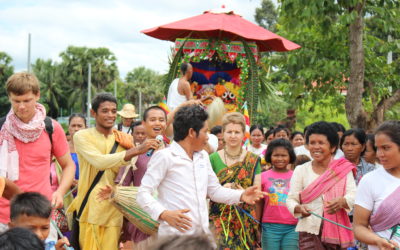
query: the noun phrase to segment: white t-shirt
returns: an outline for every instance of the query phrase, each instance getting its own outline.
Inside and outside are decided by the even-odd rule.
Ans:
[[[131,127],[127,127],[122,125],[122,131],[121,129],[122,132],[130,134],[132,131],[133,130],[129,128]],[[116,129],[118,129],[118,124],[117,124],[113,127]]]
[[[263,144],[260,145],[260,148],[256,148],[254,147],[250,144],[247,148],[247,150],[263,158],[264,158],[263,152],[264,152],[265,149],[266,151],[267,145]]]
[[[337,159],[343,158],[341,157],[344,157],[344,154],[342,150],[341,149],[337,149],[336,153],[334,157],[335,161]]]
[[[312,159],[311,155],[309,151],[305,146],[306,145],[302,145],[294,148],[294,153],[295,151],[296,156],[300,155],[304,155],[308,156],[312,161]]]
[[[356,194],[355,204],[360,206],[370,211],[372,211],[371,216],[375,213],[383,201],[391,194],[400,186],[400,178],[395,177],[387,172],[384,168],[379,168],[365,175],[361,180],[358,186],[357,195]],[[384,231],[378,232],[374,232],[382,237],[389,239],[393,230],[389,229]],[[400,230],[397,230],[392,239],[393,240],[400,244]],[[379,249],[375,246],[369,246],[369,249],[371,250]]]

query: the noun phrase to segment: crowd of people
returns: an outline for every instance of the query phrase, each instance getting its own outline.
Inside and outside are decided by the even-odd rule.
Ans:
[[[359,128],[346,129],[339,123],[321,121],[310,124],[301,133],[281,126],[266,129],[261,124],[252,124],[247,132],[245,116],[237,112],[214,112],[212,106],[206,108],[200,101],[190,100],[190,95],[185,92],[192,68],[189,63],[182,70],[182,78],[176,82],[177,95],[187,96],[187,100],[178,101],[168,114],[160,106],[150,106],[144,111],[140,121],[133,104],[126,104],[118,111],[116,98],[108,93],[98,93],[92,101],[91,115],[95,120],[95,127],[89,127],[83,114],[70,115],[67,135],[58,122],[47,117],[45,107],[38,102],[40,97],[39,82],[32,73],[16,73],[7,80],[6,89],[12,107],[6,117],[0,120],[0,204],[0,249],[116,249],[350,249],[394,249],[400,245],[400,121],[386,121],[370,134]],[[118,187],[132,187],[132,197],[138,208],[157,222],[157,234],[148,234],[140,229],[134,220],[124,218],[120,208],[111,200],[116,199]],[[116,124],[119,115],[122,123]]]

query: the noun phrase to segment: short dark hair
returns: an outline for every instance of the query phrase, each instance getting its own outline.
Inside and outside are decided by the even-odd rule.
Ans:
[[[44,243],[37,236],[37,235],[28,229],[19,227],[17,227],[8,230],[1,234],[0,235],[0,250],[43,250],[45,247]]]
[[[306,155],[302,154],[301,155],[297,155],[296,158],[296,160],[294,164],[295,165],[294,168],[307,162],[311,161],[310,157]]]
[[[309,142],[309,138],[312,134],[316,134],[325,135],[332,149],[334,146],[336,149],[334,153],[335,153],[338,148],[339,141],[339,137],[336,130],[330,123],[324,121],[320,121],[312,124],[307,128],[306,137],[306,144],[310,143]]]
[[[281,131],[285,131],[288,137],[290,137],[290,130],[287,128],[281,125],[277,127],[276,127],[273,132],[274,136],[279,132]]]
[[[270,129],[266,131],[266,132],[264,135],[266,141],[270,135],[273,134],[274,134],[274,127],[270,127]]]
[[[134,123],[133,121],[132,127],[133,129],[138,126],[142,125],[142,121],[135,121]]]
[[[146,120],[148,116],[149,111],[154,110],[159,110],[163,112],[165,116],[165,119],[167,119],[167,115],[165,111],[165,110],[158,106],[152,106],[150,107],[149,107],[144,111],[143,116],[143,121],[147,121]]]
[[[341,150],[342,148],[342,146],[346,137],[349,136],[354,135],[354,136],[363,147],[366,144],[367,138],[366,134],[364,130],[359,128],[353,128],[355,129],[351,129],[344,132],[341,138],[340,145]],[[363,155],[365,151],[365,149],[364,148],[364,151],[360,154]]]
[[[396,144],[400,147],[400,121],[390,120],[392,121],[387,121],[381,124],[377,129],[375,133],[375,135],[382,134],[384,134],[389,137],[392,142]]]
[[[298,131],[295,131],[291,134],[290,139],[291,140],[293,140],[296,135],[301,135],[304,139],[304,134],[302,132]]]
[[[250,134],[255,130],[257,129],[261,131],[262,135],[264,133],[263,126],[259,124],[255,124],[251,126],[250,129]]]
[[[281,138],[271,141],[268,145],[267,150],[265,154],[265,159],[267,163],[271,163],[271,157],[275,149],[281,147],[285,148],[288,152],[290,160],[289,163],[293,164],[296,160],[296,155],[292,145],[288,140]]]
[[[46,197],[39,193],[35,192],[26,192],[18,195],[13,198],[11,202],[10,209],[10,219],[15,220],[18,216],[23,215],[38,217],[43,218],[50,218],[51,213],[52,209],[50,201]]]
[[[337,122],[331,122],[330,124],[332,125],[337,132],[343,132],[343,134],[346,130],[345,127],[341,124]]]
[[[218,135],[218,134],[222,133],[222,126],[216,125],[218,126],[214,126],[210,131],[210,133],[214,135]]]
[[[179,109],[176,113],[174,117],[173,125],[174,137],[174,141],[178,142],[185,139],[188,135],[190,127],[196,132],[197,137],[200,131],[204,127],[204,123],[208,120],[208,115],[206,111],[201,106],[197,105],[188,105],[190,106],[185,106]]]
[[[190,63],[183,62],[182,64],[181,62],[180,69],[180,70],[183,75],[185,75],[190,65]]]
[[[86,127],[87,127],[87,123],[86,118],[83,114],[78,113],[74,113],[70,115],[69,118],[68,124],[70,124],[72,119],[76,117],[82,118],[84,120],[85,126]]]
[[[117,99],[110,93],[104,92],[96,95],[93,99],[91,105],[93,110],[94,110],[96,114],[101,103],[106,102],[106,101],[115,103],[117,106]]]
[[[208,235],[204,234],[194,234],[190,235],[173,235],[166,237],[160,238],[154,246],[149,248],[152,250],[184,250],[188,249],[193,250],[213,250],[215,249],[213,245],[212,240]]]
[[[375,145],[375,135],[371,133],[369,133],[368,135],[367,133],[367,137],[366,144],[369,140],[371,143],[372,147],[375,152],[377,151],[377,149]]]

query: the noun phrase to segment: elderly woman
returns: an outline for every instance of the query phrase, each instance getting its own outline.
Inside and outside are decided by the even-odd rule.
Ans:
[[[344,158],[337,160],[332,160],[338,147],[339,138],[334,128],[328,122],[316,122],[308,127],[306,135],[306,143],[313,159],[313,160],[297,167],[294,171],[290,184],[290,189],[287,200],[287,206],[290,212],[296,217],[300,218],[296,230],[299,234],[299,249],[345,249],[354,245],[353,233],[349,230],[328,222],[322,220],[318,217],[310,214],[313,213],[322,216],[335,222],[350,227],[351,225],[347,212],[351,210],[353,206],[356,189],[354,178],[352,172],[354,165]]]
[[[375,145],[377,148],[377,156],[383,166],[365,176],[359,183],[355,204],[354,215],[354,231],[356,238],[360,241],[369,245],[369,249],[392,249],[395,247],[399,248],[400,244],[400,146],[400,121],[387,121],[378,128],[375,134]]]
[[[223,186],[235,189],[243,189],[255,185],[260,185],[261,180],[260,173],[260,159],[258,155],[244,150],[242,146],[245,130],[245,119],[242,114],[235,112],[226,114],[222,120],[222,129],[225,145],[223,149],[210,155],[210,159],[212,167],[220,182]],[[246,211],[255,218],[255,206],[243,204],[232,206],[211,202],[210,207],[210,224],[214,226],[218,247],[218,249],[254,249],[257,245],[257,237],[258,225],[246,214],[242,210]]]
[[[367,162],[363,156],[365,152],[366,148],[366,142],[367,138],[366,133],[361,129],[357,128],[355,129],[351,129],[344,132],[341,141],[341,145],[340,145],[346,159],[356,165],[356,170],[354,174],[355,179],[357,185],[362,177],[369,172],[375,170],[375,165]]]

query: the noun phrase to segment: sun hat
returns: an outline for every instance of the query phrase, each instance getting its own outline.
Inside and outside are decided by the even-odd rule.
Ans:
[[[136,114],[135,111],[135,106],[132,104],[128,103],[123,106],[122,110],[118,111],[117,114],[124,118],[135,118],[139,116],[139,114]]]

